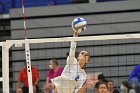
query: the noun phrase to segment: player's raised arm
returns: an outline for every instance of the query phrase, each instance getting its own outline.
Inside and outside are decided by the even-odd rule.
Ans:
[[[73,61],[74,62],[75,55],[76,45],[77,47],[77,42],[76,41],[72,41],[71,43],[69,55],[69,63],[70,65]],[[74,32],[73,37],[78,37],[78,33],[76,32]]]
[[[85,31],[87,24],[86,20],[80,17],[76,18],[72,21],[72,28],[74,31],[73,37],[78,37],[78,34],[82,32],[83,31]],[[72,41],[71,43],[69,57],[69,61],[68,59],[69,62],[68,63],[70,64],[74,62],[75,54],[76,47],[77,43],[76,41]]]
[[[62,76],[55,77],[57,78],[52,79],[52,81],[54,84],[56,88],[55,87],[54,93],[77,93],[76,91],[79,93],[82,91],[78,91],[79,89],[80,88],[81,88],[86,80],[86,74],[83,68],[87,62],[82,63],[83,61],[82,62],[81,61],[82,65],[80,63],[78,64],[79,61],[75,59],[75,52],[77,44],[76,40],[75,40],[71,42],[69,55],[68,56],[70,57],[68,57],[66,66],[65,66],[61,75]],[[72,23],[72,28],[74,31],[73,37],[78,38],[78,34],[82,32],[83,31],[85,31],[87,23],[86,24],[86,20],[80,17],[78,17],[74,19]],[[85,58],[87,58],[85,54],[83,53],[82,52],[80,56],[82,56],[81,58],[87,59]],[[80,78],[80,82],[79,80]]]

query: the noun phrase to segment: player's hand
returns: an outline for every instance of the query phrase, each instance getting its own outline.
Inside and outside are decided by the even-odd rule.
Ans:
[[[86,81],[86,87],[87,89],[92,87],[93,86],[93,82],[92,81],[88,81],[87,83]]]
[[[96,81],[96,77],[94,76],[92,77],[86,82],[87,88],[89,88],[95,85]]]

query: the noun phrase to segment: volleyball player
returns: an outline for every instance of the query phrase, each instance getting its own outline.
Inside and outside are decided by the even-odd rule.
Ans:
[[[52,81],[54,84],[56,88],[55,87],[54,93],[83,93],[93,84],[90,82],[85,81],[87,80],[87,76],[85,71],[85,67],[86,65],[89,61],[90,57],[88,52],[84,50],[80,52],[76,60],[75,56],[75,52],[77,43],[75,40],[75,42],[71,42],[70,52],[68,57],[67,59],[67,63],[61,75],[62,76],[57,77],[53,79],[52,80]],[[73,37],[78,37],[78,33],[76,32],[75,31]]]

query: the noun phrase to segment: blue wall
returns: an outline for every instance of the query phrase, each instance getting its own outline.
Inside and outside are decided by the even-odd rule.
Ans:
[[[26,7],[33,7],[44,6],[57,5],[70,4],[72,0],[24,0],[25,6]],[[0,14],[8,14],[11,7],[12,8],[21,8],[22,6],[22,0],[0,0]],[[113,1],[120,1],[118,0],[95,0],[98,2]]]
[[[0,14],[10,13],[9,12],[10,7],[11,9],[11,0],[0,0]]]
[[[24,0],[25,7],[34,7],[43,6],[58,5],[66,4],[70,4],[72,2],[69,0]],[[1,4],[0,2],[0,14],[5,14],[9,13],[10,8],[21,8],[22,6],[22,0],[0,0]]]

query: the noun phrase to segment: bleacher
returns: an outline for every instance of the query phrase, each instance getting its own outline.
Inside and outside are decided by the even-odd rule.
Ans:
[[[24,0],[25,7],[34,7],[45,6],[56,5],[69,4],[72,2],[69,0]],[[21,8],[22,6],[22,0],[0,0],[0,14],[8,14],[10,9],[13,8]]]
[[[0,0],[0,14],[8,14],[9,13],[9,9],[12,7],[11,4],[12,1],[10,0]]]
[[[24,0],[25,7],[35,7],[46,6],[59,5],[63,5],[75,3],[86,3],[90,0]],[[0,14],[9,14],[10,9],[15,8],[21,8],[22,6],[22,0],[0,0]],[[121,1],[119,0],[96,0],[96,2],[101,2],[116,1]]]

